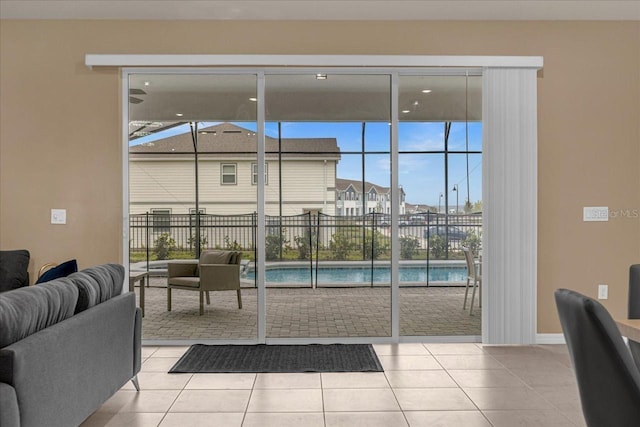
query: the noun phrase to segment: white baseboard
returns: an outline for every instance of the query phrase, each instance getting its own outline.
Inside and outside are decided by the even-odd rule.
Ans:
[[[536,344],[566,344],[564,336],[561,332],[557,334],[536,334]]]

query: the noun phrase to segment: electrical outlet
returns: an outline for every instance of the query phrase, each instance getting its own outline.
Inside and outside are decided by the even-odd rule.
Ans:
[[[598,299],[604,300],[608,299],[608,285],[604,284],[599,284],[598,287]]]

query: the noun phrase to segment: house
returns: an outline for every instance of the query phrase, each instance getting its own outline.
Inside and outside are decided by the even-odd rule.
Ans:
[[[390,188],[381,186],[368,182],[364,181],[364,191],[362,181],[343,179],[338,178],[336,181],[336,193],[337,215],[342,216],[359,216],[369,213],[376,213],[391,214],[391,205],[392,197]],[[400,215],[405,215],[405,193],[401,186],[398,192]]]
[[[307,212],[321,212],[328,215],[336,215],[336,170],[341,155],[335,138],[284,138],[280,141],[282,145],[282,155],[278,156],[278,139],[266,136],[265,190],[267,215],[298,215]],[[231,123],[223,123],[200,129],[198,135],[199,209],[202,214],[237,215],[251,214],[256,211],[257,186],[256,133],[250,130]],[[194,148],[191,133],[184,133],[129,147],[130,199],[130,213],[186,214],[195,212],[195,185]],[[283,199],[280,205],[279,196],[282,192]]]

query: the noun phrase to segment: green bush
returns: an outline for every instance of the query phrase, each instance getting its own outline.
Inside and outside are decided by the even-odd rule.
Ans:
[[[399,238],[400,248],[400,255],[401,259],[406,259],[408,260],[412,259],[417,252],[420,247],[420,243],[419,239],[413,236],[404,236]]]
[[[331,254],[332,259],[337,260],[346,260],[349,252],[353,248],[353,244],[350,238],[344,233],[339,231],[333,234],[330,242],[329,247]]]
[[[201,251],[205,248],[207,247],[208,241],[206,236],[200,236],[200,249]],[[195,248],[196,244],[196,239],[195,235],[190,237],[187,240],[187,244],[188,244],[190,248]]]
[[[288,241],[284,239],[284,236],[282,235],[271,234],[266,236],[265,241],[265,257],[267,261],[271,261],[280,259],[281,248],[285,247]]]
[[[429,249],[431,252],[431,256],[435,259],[443,259],[446,257],[447,249],[447,242],[444,236],[439,235],[435,234],[429,237]]]
[[[474,254],[478,254],[481,247],[481,235],[476,234],[475,230],[468,231],[465,239],[461,242],[461,246],[469,248]]]
[[[298,259],[303,260],[308,259],[311,252],[312,246],[312,242],[310,241],[314,238],[316,233],[311,233],[308,229],[303,236],[295,236],[294,240],[298,254]]]
[[[225,247],[227,250],[236,251],[240,251],[242,248],[240,244],[235,240],[231,241],[230,237],[228,235],[224,237]]]
[[[379,259],[381,255],[388,251],[390,247],[389,238],[385,236],[381,233],[377,231],[373,233],[367,229],[365,237],[364,252],[364,258],[365,260],[373,258],[374,260]]]
[[[167,233],[163,233],[156,239],[154,243],[154,247],[153,251],[156,256],[156,259],[161,260],[169,259],[171,252],[175,250],[176,248],[175,240]]]

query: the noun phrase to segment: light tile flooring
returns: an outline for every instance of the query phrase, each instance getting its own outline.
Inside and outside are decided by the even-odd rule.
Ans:
[[[470,344],[383,344],[374,346],[384,369],[384,373],[230,374],[166,374],[188,347],[143,347],[144,362],[139,376],[141,391],[137,393],[129,383],[119,391],[84,423],[83,427],[108,426],[156,426],[313,427],[372,427],[419,426],[440,427],[585,426],[581,412],[578,394],[566,347],[561,345],[515,346],[500,347]]]

